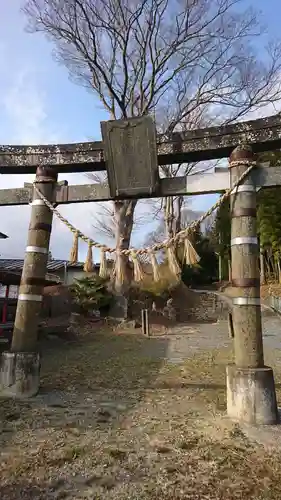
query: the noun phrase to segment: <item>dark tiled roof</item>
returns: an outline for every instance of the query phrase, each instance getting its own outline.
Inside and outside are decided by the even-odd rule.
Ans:
[[[57,271],[65,268],[65,262],[67,266],[67,268],[82,269],[84,265],[84,263],[80,262],[74,263],[76,264],[71,264],[71,263],[63,260],[53,259],[48,262],[47,267],[48,272]],[[1,259],[0,257],[0,269],[3,269],[11,271],[22,271],[24,260],[22,259]]]
[[[1,285],[19,285],[20,283],[21,277],[21,273],[19,272],[14,272],[0,269],[0,281]]]
[[[19,285],[21,280],[21,271],[17,270],[17,271],[4,269],[0,267],[0,284],[5,285]],[[47,286],[51,284],[57,284],[60,282],[60,278],[57,276],[53,274],[49,273],[47,273],[45,281],[45,285]]]

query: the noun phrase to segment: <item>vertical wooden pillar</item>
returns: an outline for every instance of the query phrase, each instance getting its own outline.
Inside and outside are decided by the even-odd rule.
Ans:
[[[10,286],[8,285],[6,285],[5,296],[3,307],[2,316],[2,323],[6,323],[7,321],[8,304],[9,296],[9,290]]]
[[[219,255],[218,253],[219,260],[218,265],[219,263],[219,283],[221,283],[223,278],[222,267],[222,262],[221,245],[221,230],[219,233]]]
[[[13,352],[33,352],[36,347],[37,339],[37,331],[42,300],[42,294],[47,268],[48,256],[53,214],[37,194],[34,190],[31,212],[31,216],[25,257],[19,292],[12,344],[11,348]],[[57,174],[52,167],[38,167],[36,174],[36,185],[41,192],[50,202],[54,201],[56,188]]]
[[[227,407],[228,415],[234,418],[245,422],[257,424],[273,424],[277,422],[278,416],[273,373],[271,368],[264,366],[260,297],[259,252],[256,218],[256,188],[252,180],[252,176],[250,174],[233,192],[231,196],[231,281],[235,291],[232,313],[234,336],[235,366],[227,366]],[[245,172],[254,158],[251,148],[246,145],[241,145],[234,150],[230,158],[230,171],[231,185],[234,186],[239,177]]]
[[[41,311],[43,287],[45,282],[53,214],[34,189],[29,230],[25,257],[20,286],[11,348],[11,352],[2,354],[1,383],[3,393],[17,397],[25,397],[32,396],[37,393],[39,386],[40,356],[37,352],[37,343],[39,316]],[[53,168],[47,166],[37,167],[35,184],[49,202],[55,201],[57,174]]]
[[[150,330],[149,317],[149,313],[148,309],[142,309],[141,313],[142,323],[142,333],[147,336],[149,337],[150,335]]]
[[[236,292],[233,301],[233,319],[235,331],[235,362],[238,367],[262,367],[264,363],[263,356],[262,328],[261,321],[260,296],[260,281],[258,261],[259,253],[256,218],[256,189],[249,175],[242,184],[237,187],[231,198],[231,280]],[[235,149],[230,158],[230,169],[231,185],[233,185],[249,166],[248,162],[254,160],[251,148],[244,146]]]

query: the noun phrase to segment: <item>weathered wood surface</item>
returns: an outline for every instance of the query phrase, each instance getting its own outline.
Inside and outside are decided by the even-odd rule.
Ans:
[[[162,165],[174,163],[198,161],[228,157],[235,146],[244,143],[250,144],[254,152],[268,151],[281,148],[281,114],[273,116],[226,126],[214,127],[179,133],[173,133],[168,136],[157,136],[157,144],[158,164]],[[52,165],[59,172],[75,172],[98,171],[106,170],[103,151],[103,143],[99,141],[85,143],[50,145],[26,146],[0,146],[0,173],[35,173],[37,166],[44,164]]]
[[[12,352],[36,352],[37,336],[37,331],[41,306],[43,287],[45,286],[47,267],[49,245],[52,226],[53,213],[45,205],[32,204],[30,223],[28,233],[27,245],[21,278],[13,333],[12,346]],[[38,167],[36,177],[36,185],[48,200],[52,203],[55,198],[57,175],[55,171],[49,167]],[[40,199],[34,188],[33,201]]]
[[[156,192],[158,188],[159,174],[157,158],[156,131],[155,125],[150,116],[143,116],[142,117],[129,119],[125,121],[119,120],[114,120],[101,122],[101,126],[104,149],[104,157],[106,161],[109,186],[111,196],[117,198],[127,198],[131,196],[139,195]]]
[[[173,178],[164,178],[159,180],[159,189],[155,194],[145,193],[135,195],[131,197],[143,198],[184,195],[212,194],[221,193],[230,188],[230,177],[228,169],[217,169],[220,171],[213,173],[197,174]],[[109,187],[107,183],[99,184],[71,185],[59,185],[57,188],[56,203],[61,204],[107,201],[113,199],[110,194]],[[8,206],[25,205],[31,202],[32,196],[32,184],[25,184],[25,188],[13,188],[0,190],[0,206]],[[281,185],[281,167],[264,167],[262,166],[255,169],[251,176],[252,180],[256,186],[257,190],[263,187],[269,187]]]
[[[248,186],[248,191],[238,192],[231,196],[231,276],[232,286],[235,293],[232,310],[234,337],[235,365],[241,368],[258,368],[264,366],[263,353],[261,311],[259,302],[260,298],[260,281],[258,261],[259,255],[259,250],[257,237],[256,202],[256,193],[252,179],[248,177],[244,182],[244,186]],[[230,158],[233,161],[245,159],[245,164],[230,168],[231,185],[234,186],[238,179],[248,168],[247,160],[251,160],[253,156],[251,149],[244,146],[235,149]],[[238,305],[234,300],[255,301],[256,305],[251,303]]]

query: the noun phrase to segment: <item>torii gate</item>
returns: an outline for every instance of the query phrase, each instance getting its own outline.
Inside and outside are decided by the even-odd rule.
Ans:
[[[255,153],[277,149],[281,149],[281,115],[275,115],[267,118],[225,126],[173,133],[168,137],[156,135],[154,123],[149,116],[125,120],[101,122],[103,142],[92,142],[66,145],[32,146],[0,146],[0,174],[25,174],[36,173],[36,186],[50,203],[59,204],[137,198],[144,198],[215,193],[222,192],[234,186],[237,180],[253,162]],[[273,167],[257,166],[231,194],[232,218],[231,231],[232,280],[236,293],[233,303],[233,313],[235,364],[227,367],[227,412],[229,416],[249,423],[268,424],[278,423],[278,416],[273,371],[264,365],[260,300],[260,281],[258,263],[258,244],[256,228],[256,190],[261,187],[281,185],[281,169]],[[2,358],[0,382],[3,394],[15,397],[33,397],[39,390],[40,357],[36,349],[37,331],[52,223],[52,213],[30,183],[23,188],[0,190],[0,206],[32,204],[31,219],[17,308],[11,352],[2,353]],[[159,165],[217,159],[230,157],[230,169],[216,169],[215,173],[163,179],[159,178]],[[68,186],[67,182],[57,183],[57,173],[98,171],[107,170],[109,183],[72,186]]]

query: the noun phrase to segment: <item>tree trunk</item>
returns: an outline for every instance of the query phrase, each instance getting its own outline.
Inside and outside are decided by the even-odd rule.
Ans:
[[[280,262],[279,255],[277,258],[277,267],[278,281],[279,285],[281,282],[281,275]]]
[[[222,267],[223,265],[223,258],[221,248],[221,244],[222,240],[221,235],[221,230],[219,233],[219,266],[219,281],[221,284],[223,277]]]
[[[265,270],[265,260],[263,250],[261,246],[260,249],[260,281],[261,285],[265,284],[266,283]]]
[[[230,283],[232,280],[232,271],[231,260],[229,257],[228,262],[228,279]]]
[[[271,271],[269,259],[267,252],[265,252],[264,257],[266,270],[265,273],[266,281],[270,280],[271,276]]]
[[[134,219],[134,213],[137,202],[137,200],[125,200],[123,201],[115,201],[114,204],[116,227],[116,251],[120,250],[129,249]],[[125,270],[125,282],[121,282],[115,277],[115,289],[118,293],[123,294],[127,291],[131,281],[132,275],[131,271],[129,267],[129,259],[126,255],[122,255],[123,266]]]
[[[173,228],[174,224],[174,212],[173,197],[167,197],[165,200],[164,206],[165,222],[166,231],[166,235],[168,238],[172,238],[174,236],[174,232]]]
[[[175,234],[179,233],[181,230],[182,226],[181,219],[182,213],[183,197],[181,196],[179,196],[176,201],[177,201],[177,211],[175,223]]]
[[[223,278],[222,269],[223,260],[221,254],[219,254],[218,259],[219,263],[218,261],[219,267],[219,282],[221,283]]]
[[[274,280],[275,282],[279,282],[279,276],[277,260],[275,256],[273,258],[273,264],[274,276]]]
[[[275,262],[273,257],[272,254],[270,254],[268,259],[269,263],[270,271],[270,280],[273,277],[274,280],[276,280],[276,273]]]

